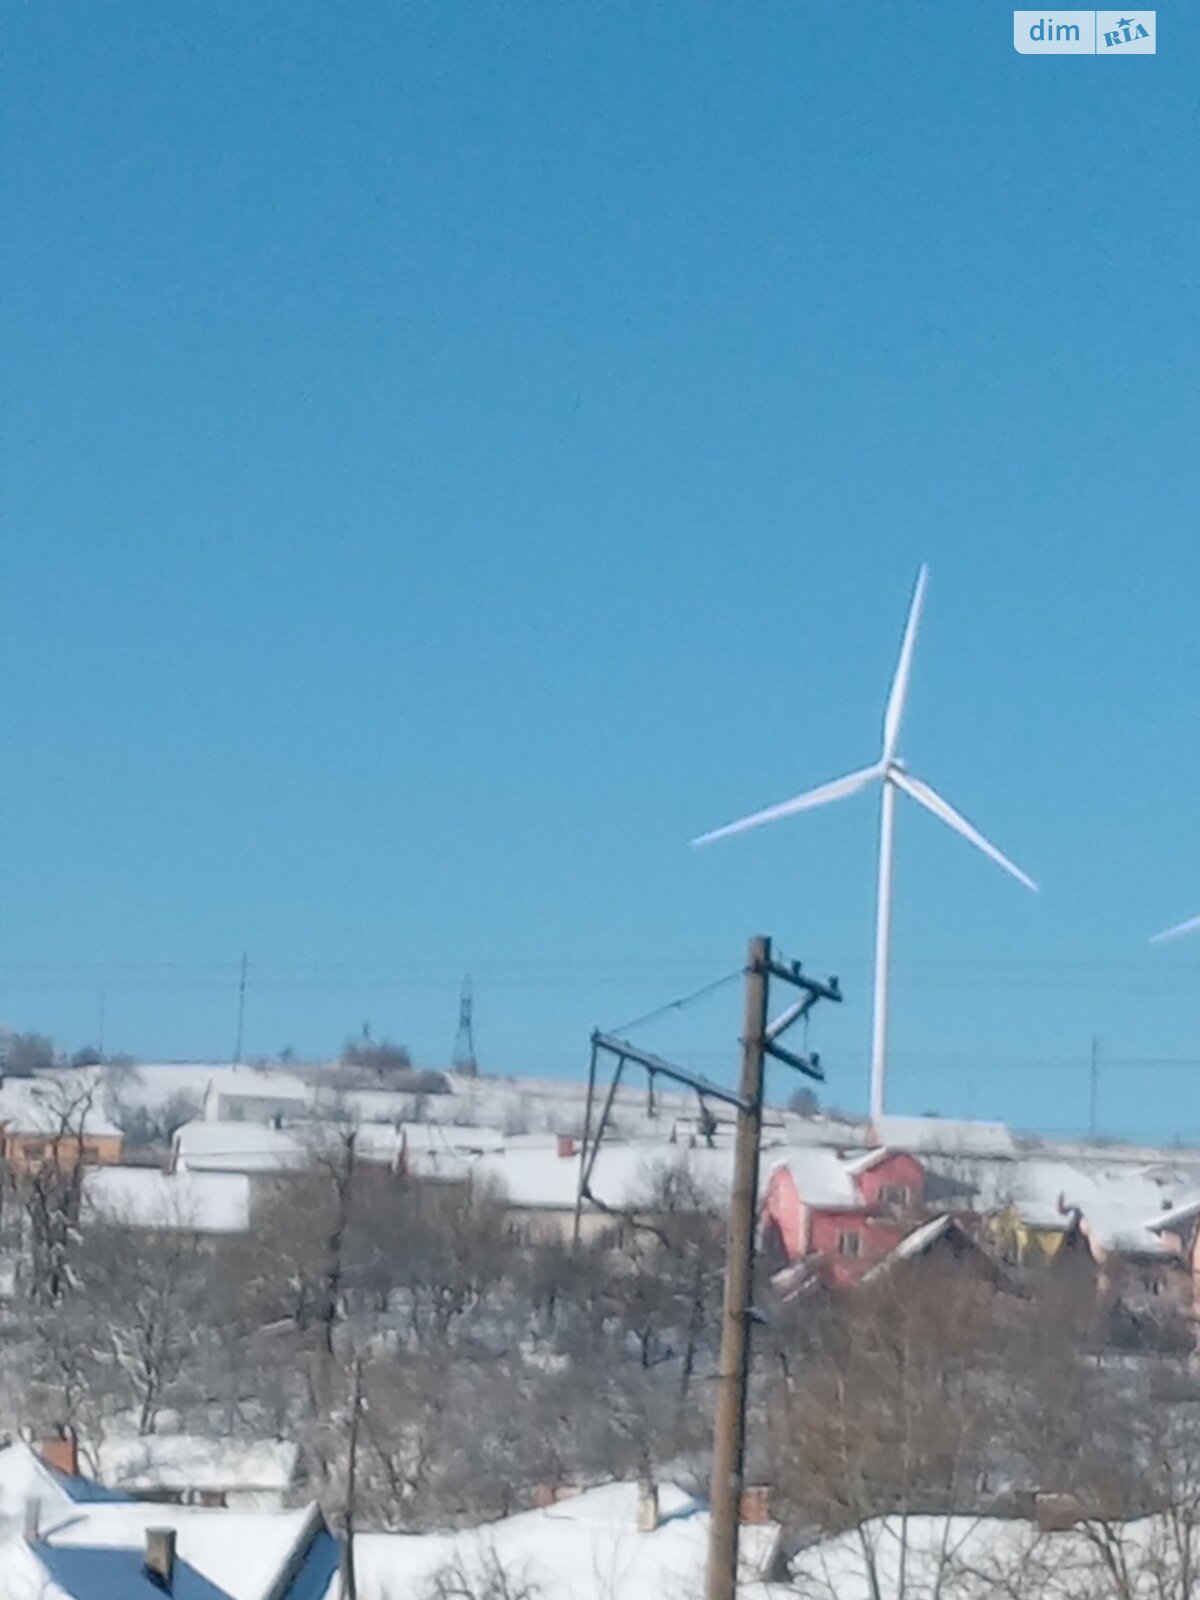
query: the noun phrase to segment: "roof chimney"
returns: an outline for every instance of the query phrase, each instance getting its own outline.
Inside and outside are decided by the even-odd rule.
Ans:
[[[57,1436],[43,1440],[38,1447],[38,1452],[45,1463],[61,1473],[74,1477],[79,1475],[78,1444],[74,1429],[64,1428]]]
[[[636,1525],[639,1532],[654,1532],[658,1525],[659,1513],[658,1487],[652,1480],[644,1479],[639,1482],[636,1518]]]
[[[559,1157],[565,1159],[574,1157],[578,1152],[578,1147],[575,1138],[568,1134],[558,1134],[557,1139],[557,1152]]]
[[[24,1507],[24,1538],[30,1544],[38,1543],[40,1536],[40,1503],[36,1496],[31,1495],[26,1499]]]
[[[767,1485],[752,1485],[746,1487],[742,1493],[740,1505],[740,1521],[746,1524],[764,1525],[770,1522],[770,1491]]]
[[[145,1545],[144,1562],[147,1573],[168,1592],[172,1591],[176,1549],[176,1533],[173,1528],[149,1527],[145,1531]]]
[[[1083,1508],[1075,1495],[1069,1493],[1038,1491],[1034,1498],[1034,1519],[1039,1530],[1046,1532],[1067,1532],[1083,1519]]]

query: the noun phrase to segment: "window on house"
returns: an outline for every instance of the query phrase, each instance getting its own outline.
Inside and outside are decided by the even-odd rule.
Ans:
[[[902,1208],[909,1205],[911,1197],[908,1185],[896,1184],[883,1184],[880,1191],[881,1200],[883,1204]]]
[[[29,1161],[39,1161],[44,1158],[46,1151],[45,1143],[35,1142],[26,1142],[22,1148],[22,1156]]]
[[[840,1232],[838,1239],[838,1252],[841,1256],[856,1258],[862,1255],[862,1235],[858,1230]]]

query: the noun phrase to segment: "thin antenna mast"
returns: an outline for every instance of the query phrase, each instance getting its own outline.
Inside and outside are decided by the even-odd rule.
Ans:
[[[240,1064],[242,1060],[244,1028],[245,1005],[247,982],[248,959],[247,952],[243,951],[241,958],[240,971],[236,1041],[234,1059],[235,1064]]]

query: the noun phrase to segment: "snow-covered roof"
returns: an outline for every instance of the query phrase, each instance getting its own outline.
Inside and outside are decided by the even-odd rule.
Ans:
[[[173,1143],[174,1156],[180,1170],[195,1172],[257,1173],[283,1171],[303,1166],[309,1154],[302,1140],[292,1133],[255,1122],[195,1120],[186,1124],[176,1132]]]
[[[874,1118],[871,1124],[872,1142],[918,1155],[935,1154],[961,1157],[1012,1158],[1018,1153],[1018,1146],[1007,1126],[1000,1123],[961,1121],[929,1116],[914,1117],[884,1115]]]
[[[718,1204],[728,1197],[733,1176],[734,1152],[732,1142],[718,1138],[714,1148],[664,1139],[603,1142],[591,1173],[590,1187],[598,1201],[620,1208],[644,1198],[660,1172],[681,1166]],[[566,1210],[573,1208],[580,1176],[580,1154],[561,1155],[557,1145],[543,1136],[526,1136],[505,1140],[502,1149],[464,1162],[457,1153],[448,1153],[436,1166],[436,1148],[413,1163],[413,1170],[435,1176],[494,1178],[502,1184],[511,1205],[520,1208]],[[816,1206],[858,1209],[863,1203],[854,1182],[855,1162],[832,1149],[767,1142],[762,1150],[759,1169],[760,1192],[764,1191],[773,1171],[781,1165],[789,1167],[802,1199]]]
[[[121,1131],[105,1113],[102,1095],[84,1068],[78,1073],[58,1073],[23,1079],[6,1078],[0,1085],[0,1124],[19,1134],[52,1134],[62,1132],[69,1137],[81,1129],[85,1135],[121,1138]],[[93,1097],[88,1104],[89,1091]]]
[[[1169,1231],[1177,1231],[1181,1225],[1193,1220],[1200,1212],[1200,1195],[1192,1195],[1189,1199],[1149,1219],[1146,1225],[1151,1232],[1158,1234]]]
[[[846,1161],[847,1169],[856,1176],[871,1170],[897,1153],[886,1146],[879,1146],[857,1155],[849,1156]]]
[[[590,1176],[591,1192],[604,1204],[619,1208],[642,1199],[652,1187],[657,1171],[683,1165],[701,1185],[712,1186],[717,1198],[728,1191],[732,1170],[732,1152],[730,1148],[706,1149],[650,1141],[625,1144],[602,1143]],[[494,1179],[502,1186],[510,1205],[520,1208],[566,1211],[574,1207],[581,1171],[580,1154],[560,1155],[554,1143],[537,1147],[526,1144],[475,1158],[468,1168],[474,1180]]]
[[[865,1277],[869,1278],[896,1262],[913,1259],[929,1249],[956,1226],[951,1215],[944,1214],[916,1227],[899,1242]]]
[[[142,1556],[147,1528],[169,1527],[176,1531],[177,1575],[190,1580],[175,1587],[182,1600],[274,1600],[290,1567],[302,1561],[311,1576],[308,1593],[325,1595],[336,1572],[336,1545],[324,1530],[315,1507],[283,1512],[247,1512],[129,1502],[76,1508],[70,1516],[41,1530],[41,1541],[31,1548],[18,1533],[0,1546],[0,1600],[92,1600],[98,1595],[120,1600],[140,1600],[156,1591],[144,1589]],[[39,1581],[38,1588],[29,1588],[30,1574]]]
[[[74,1513],[77,1506],[101,1497],[116,1499],[85,1478],[75,1477],[51,1467],[32,1446],[20,1440],[0,1447],[0,1548],[6,1535],[23,1529],[26,1508],[35,1503],[43,1522]]]
[[[1172,1171],[1160,1165],[1139,1169],[1033,1158],[1016,1163],[1012,1173],[1011,1201],[1018,1215],[1032,1227],[1063,1228],[1072,1211],[1079,1211],[1084,1231],[1095,1246],[1104,1251],[1123,1250],[1155,1254],[1164,1252],[1163,1239],[1151,1226],[1185,1200],[1195,1196],[1195,1181],[1189,1172]]]
[[[543,1600],[670,1600],[701,1592],[707,1555],[709,1514],[702,1504],[672,1483],[659,1487],[659,1521],[654,1531],[640,1532],[636,1525],[637,1484],[618,1483],[584,1492],[549,1507],[455,1534],[410,1535],[360,1534],[354,1544],[358,1600],[395,1600],[399,1596],[421,1596],[434,1575],[456,1561],[470,1575],[495,1560],[517,1585],[525,1584]],[[767,1586],[756,1583],[774,1548],[779,1530],[770,1524],[742,1526],[740,1544],[746,1580],[741,1593],[767,1593]],[[336,1600],[336,1584],[331,1587],[325,1600]]]
[[[234,1099],[260,1099],[272,1102],[289,1102],[299,1110],[307,1109],[313,1101],[313,1088],[302,1079],[282,1069],[241,1065],[224,1065],[208,1068],[208,1094]],[[144,1067],[139,1070],[144,1077],[161,1069]]]
[[[848,1159],[835,1150],[815,1146],[796,1149],[786,1148],[763,1151],[762,1164],[768,1175],[783,1164],[791,1174],[801,1201],[808,1205],[820,1208],[853,1210],[861,1208],[864,1203],[854,1181],[858,1163],[854,1158]]]
[[[226,1063],[174,1063],[108,1064],[96,1069],[106,1091],[126,1105],[156,1110],[178,1096],[188,1096],[200,1109],[208,1102],[210,1089],[245,1099],[284,1103],[298,1115],[303,1114],[313,1100],[313,1090],[303,1080],[283,1069],[236,1066]]]
[[[502,1150],[507,1142],[503,1132],[495,1128],[438,1122],[406,1122],[401,1127],[409,1152],[426,1151],[436,1154],[445,1151],[473,1154]]]
[[[954,1216],[947,1213],[933,1218],[915,1228],[909,1233],[864,1275],[861,1281],[865,1284],[882,1277],[902,1262],[913,1260],[929,1251],[940,1241],[948,1237],[956,1237],[967,1249],[979,1249]]]
[[[131,1492],[203,1490],[214,1491],[241,1490],[284,1491],[294,1482],[299,1447],[286,1441],[217,1439],[185,1434],[164,1434],[104,1441],[96,1450],[98,1474],[102,1483]]]
[[[112,1166],[89,1169],[84,1176],[84,1201],[98,1219],[122,1226],[211,1234],[242,1233],[249,1229],[251,1198],[249,1177],[239,1172],[182,1170],[169,1175],[155,1168]]]
[[[496,1129],[458,1127],[452,1124],[404,1123],[397,1126],[384,1123],[361,1122],[356,1126],[356,1148],[361,1160],[395,1163],[404,1153],[410,1171],[433,1176],[457,1176],[473,1157],[504,1151],[505,1136]]]

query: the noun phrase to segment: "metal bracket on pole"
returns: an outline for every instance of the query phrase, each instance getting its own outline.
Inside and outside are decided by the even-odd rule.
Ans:
[[[626,1041],[595,1031],[592,1036],[593,1047],[617,1056],[621,1066],[627,1061],[640,1066],[651,1074],[661,1076],[693,1090],[699,1095],[713,1098],[740,1110],[749,1110],[744,1098],[704,1077],[677,1066],[660,1057],[642,1050]]]

